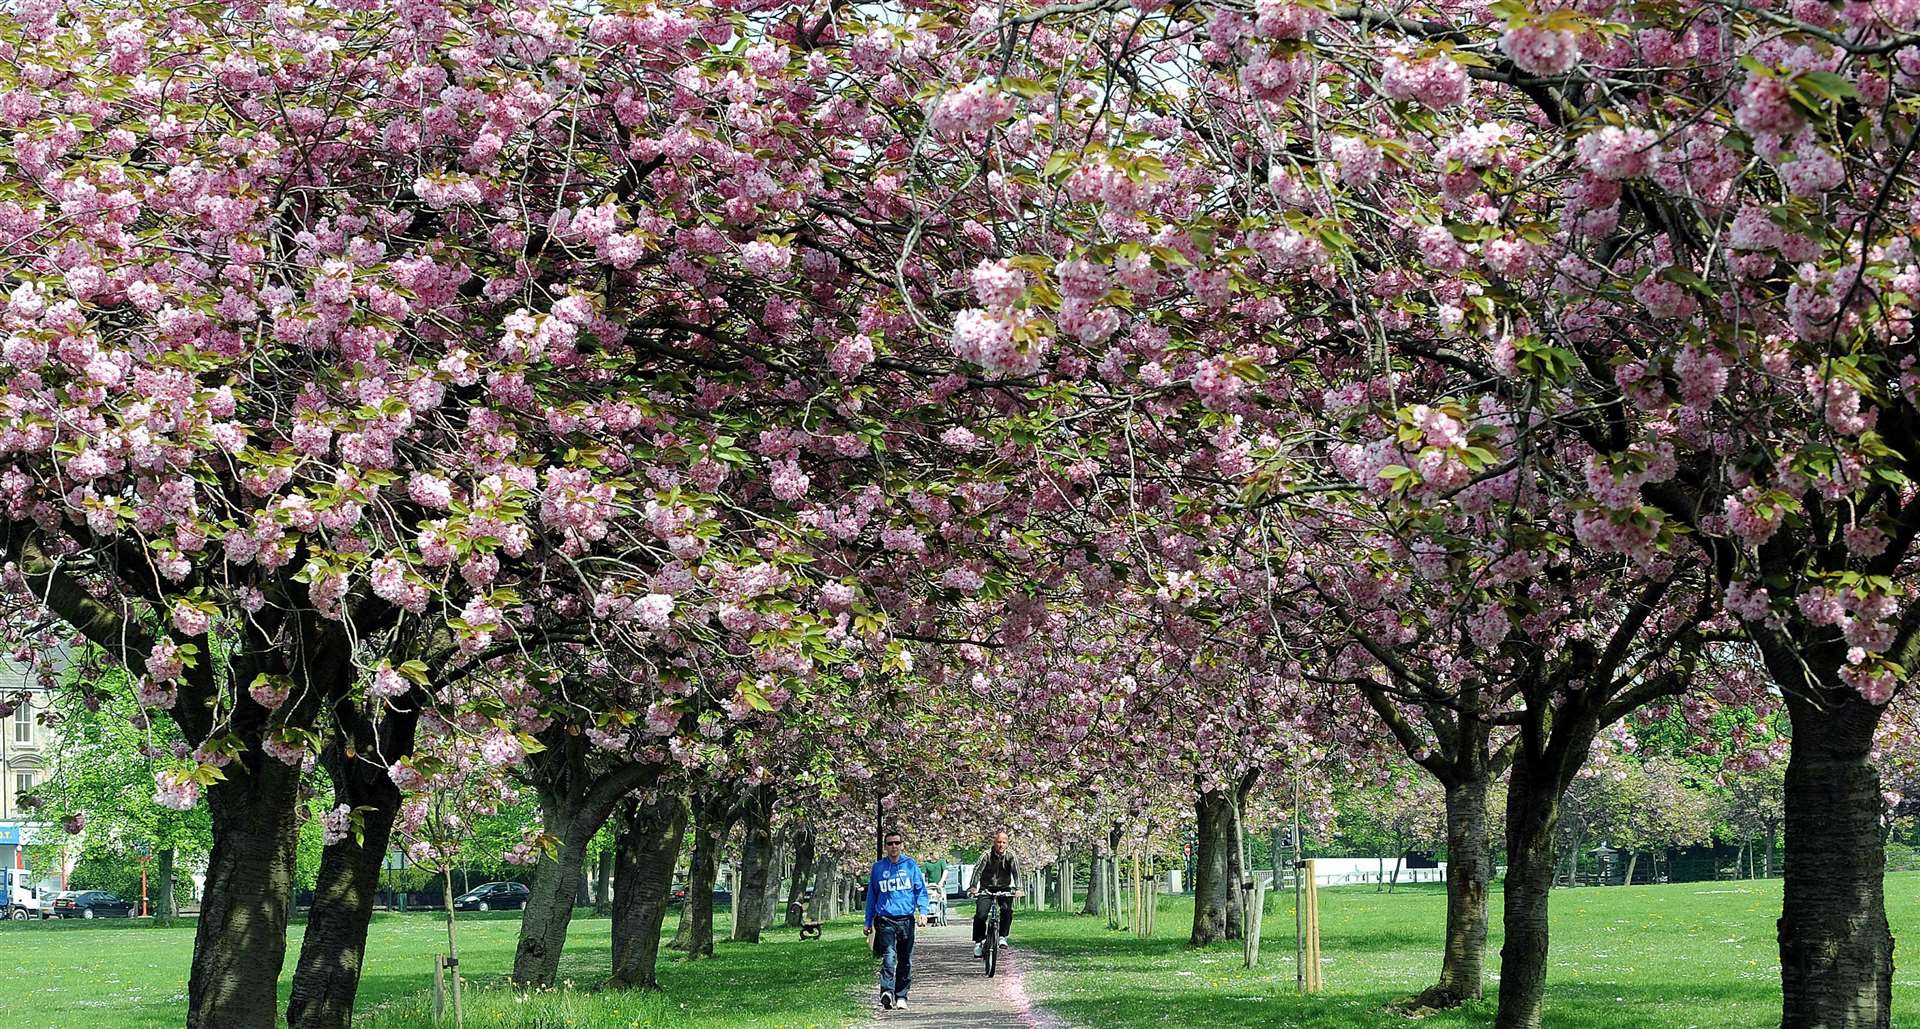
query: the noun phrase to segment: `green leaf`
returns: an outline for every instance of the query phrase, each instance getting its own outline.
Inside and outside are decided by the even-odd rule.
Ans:
[[[1836,101],[1856,96],[1856,90],[1851,81],[1836,73],[1825,71],[1807,71],[1798,76],[1797,81],[1804,84],[1829,100]]]

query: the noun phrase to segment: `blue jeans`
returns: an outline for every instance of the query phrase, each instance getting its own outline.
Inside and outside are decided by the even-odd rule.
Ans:
[[[912,976],[912,956],[915,926],[913,916],[876,915],[875,932],[880,943],[879,989],[883,992],[892,992],[897,999],[907,997]]]

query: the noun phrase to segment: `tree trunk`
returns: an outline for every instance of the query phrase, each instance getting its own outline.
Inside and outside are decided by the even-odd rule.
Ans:
[[[811,830],[801,828],[795,835],[793,866],[790,888],[784,912],[784,925],[790,928],[797,928],[804,919],[803,903],[808,882],[813,873],[814,859],[814,842]]]
[[[1285,841],[1284,825],[1277,823],[1270,833],[1270,863],[1272,875],[1270,890],[1277,893],[1285,880],[1283,873],[1284,864],[1282,854]]]
[[[757,906],[759,916],[757,920],[762,934],[771,927],[777,914],[776,908],[782,895],[791,859],[786,840],[778,836],[772,836],[773,848],[766,881]]]
[[[214,839],[197,926],[188,987],[187,1029],[268,1029],[279,1021],[277,982],[284,965],[288,911],[295,859],[299,770],[256,753],[245,763],[228,766],[226,779],[211,785],[206,794]]]
[[[1234,854],[1235,796],[1228,790],[1208,790],[1200,793],[1196,805],[1198,827],[1195,866],[1194,913],[1189,945],[1205,946],[1220,940],[1240,939],[1241,900],[1236,874],[1239,862]]]
[[[413,752],[418,710],[392,713],[377,723],[364,719],[357,710],[344,706],[335,708],[336,736],[321,756],[339,802],[358,810],[360,829],[324,849],[316,881],[315,896],[291,986],[286,1020],[293,1029],[346,1029],[351,1024],[370,921],[379,890],[379,879],[403,797],[386,770],[390,759]]]
[[[1783,910],[1777,926],[1783,989],[1783,1029],[1886,1029],[1890,1025],[1893,942],[1885,910],[1883,810],[1879,774],[1868,759],[1882,710],[1855,699],[1822,709],[1786,689],[1793,731],[1792,749],[1785,777],[1785,872]]]
[[[806,920],[826,922],[838,914],[834,910],[834,894],[837,887],[837,860],[827,856],[814,862],[813,893],[807,905]]]
[[[661,765],[629,761],[598,768],[583,737],[564,732],[558,722],[542,736],[546,749],[530,758],[527,769],[538,790],[544,828],[557,842],[550,853],[542,852],[524,908],[511,980],[520,987],[549,987],[557,980],[560,961],[574,909],[584,892],[586,855],[589,845],[623,798],[637,789],[649,787],[660,777]]]
[[[594,911],[597,917],[611,914],[611,891],[615,859],[614,848],[609,846],[602,849],[597,859]]]
[[[1630,850],[1622,884],[1624,886],[1629,886],[1633,884],[1633,878],[1635,874],[1639,857],[1639,850]]]
[[[669,946],[673,949],[686,951],[689,958],[712,957],[714,952],[713,929],[713,894],[717,871],[717,853],[731,826],[731,803],[725,799],[702,799],[695,810],[695,827],[693,849],[690,859],[687,894],[676,936]]]
[[[1415,999],[1421,1005],[1434,1008],[1452,1007],[1482,996],[1488,924],[1488,894],[1492,862],[1488,841],[1486,808],[1488,781],[1485,777],[1470,777],[1456,781],[1446,788],[1447,910],[1445,947],[1439,981]]]
[[[338,798],[353,807],[363,807],[359,837],[352,833],[323,850],[308,922],[297,962],[287,1008],[287,1024],[295,1029],[347,1029],[351,1022],[359,981],[362,974],[368,929],[379,888],[379,877],[402,798],[383,767],[349,758],[327,762]]]
[[[1763,878],[1771,878],[1773,864],[1772,860],[1777,843],[1775,829],[1769,828],[1767,840],[1767,847],[1762,866]]]
[[[675,866],[685,833],[688,809],[680,795],[668,793],[649,805],[629,804],[621,820],[616,845],[610,850],[616,857],[612,935],[612,971],[609,987],[658,990],[656,971],[663,925]]]
[[[1088,864],[1089,883],[1085,901],[1079,914],[1086,915],[1099,915],[1104,913],[1105,877],[1104,858],[1095,850]]]
[[[744,806],[741,854],[733,889],[734,921],[731,941],[760,943],[774,847],[771,831],[773,793],[769,787],[755,787]]]
[[[584,870],[586,847],[602,821],[567,805],[552,805],[543,802],[545,829],[559,840],[553,853],[541,855],[524,909],[512,975],[513,982],[520,987],[548,987],[557,981],[559,964]]]
[[[1504,932],[1496,1029],[1541,1029],[1549,937],[1548,914],[1550,892],[1555,864],[1553,840],[1564,783],[1542,759],[1530,759],[1523,754],[1514,761],[1509,788],[1507,811],[1507,871],[1504,884]]]
[[[573,906],[577,908],[593,906],[592,882],[586,871],[587,856],[583,853],[582,862],[582,874],[577,878],[576,889]]]
[[[1396,853],[1395,865],[1389,883],[1387,892],[1390,896],[1397,887],[1398,877],[1402,868],[1404,860],[1404,852]]]
[[[169,847],[158,851],[156,864],[158,880],[155,884],[151,914],[153,926],[167,927],[172,925],[176,913],[173,884],[176,861],[176,849]]]

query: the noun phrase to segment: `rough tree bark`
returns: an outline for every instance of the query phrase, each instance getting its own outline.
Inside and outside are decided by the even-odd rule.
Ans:
[[[1088,888],[1084,904],[1079,913],[1083,915],[1102,915],[1105,910],[1106,859],[1096,851],[1091,854],[1088,866],[1089,877]]]
[[[1883,806],[1879,776],[1869,757],[1883,708],[1863,703],[1856,694],[1820,709],[1799,690],[1786,689],[1786,699],[1793,727],[1792,748],[1785,776],[1785,852],[1782,914],[1777,925],[1783,989],[1782,1029],[1887,1029],[1890,1025],[1894,942],[1885,912]]]
[[[243,696],[217,728],[246,743],[246,750],[205,793],[214,837],[188,979],[186,1025],[191,1029],[267,1029],[278,1021],[277,982],[284,963],[296,834],[299,771],[267,755],[261,747],[269,712]],[[257,673],[287,674],[299,685],[302,699],[278,712],[277,718],[301,725],[319,708],[319,699],[352,679],[345,660],[349,649],[334,626],[308,612],[267,611],[239,625],[239,640],[226,652],[226,677],[234,683],[249,684]],[[28,589],[69,625],[127,668],[140,668],[151,652],[152,637],[115,602],[103,602],[64,570],[33,531],[14,525],[0,528],[0,551],[24,578]],[[204,741],[215,731],[212,702],[221,693],[211,650],[188,668],[171,713],[188,742]],[[280,638],[292,626],[298,645]]]
[[[1439,981],[1418,999],[1428,1007],[1450,1007],[1482,996],[1488,921],[1487,901],[1491,872],[1486,806],[1489,782],[1483,777],[1470,777],[1445,788],[1447,830],[1447,884],[1448,896],[1445,949]]]
[[[615,845],[611,852],[615,858],[612,934],[612,971],[609,987],[659,990],[656,970],[673,872],[685,833],[688,807],[678,793],[669,793],[647,804],[628,801],[624,808]]]
[[[763,935],[766,929],[771,928],[777,914],[776,910],[790,869],[791,855],[788,849],[788,840],[775,834],[772,838],[773,845],[767,880],[761,892],[758,905],[760,929]]]
[[[152,924],[157,927],[166,927],[172,925],[175,915],[175,902],[173,884],[177,854],[174,848],[169,847],[159,850],[155,864],[157,877],[151,908]]]
[[[547,748],[529,760],[530,775],[539,791],[544,827],[558,842],[553,852],[540,858],[523,915],[512,975],[514,984],[524,987],[549,987],[557,980],[559,963],[584,872],[585,855],[590,842],[623,797],[634,790],[652,785],[661,773],[661,765],[624,762],[596,770],[588,760],[589,742],[557,725],[541,739]]]
[[[833,909],[833,896],[836,888],[838,872],[836,858],[826,857],[814,861],[813,886],[812,896],[807,905],[806,918],[812,921],[825,921],[838,915]]]
[[[1601,721],[1583,709],[1564,712],[1545,746],[1521,747],[1514,757],[1509,783],[1506,836],[1507,870],[1504,882],[1503,942],[1496,1029],[1542,1029],[1549,939],[1548,920],[1549,898],[1556,865],[1553,841],[1564,792],[1582,763]],[[1544,729],[1536,725],[1535,741],[1546,736]]]
[[[1363,695],[1406,753],[1444,788],[1447,817],[1448,876],[1447,933],[1439,982],[1411,999],[1410,1005],[1446,1009],[1482,995],[1488,918],[1487,899],[1492,867],[1485,808],[1489,786],[1506,768],[1514,753],[1512,744],[1493,749],[1491,727],[1484,715],[1484,687],[1479,682],[1462,682],[1457,704],[1426,703],[1416,710],[1430,737],[1417,730],[1406,709],[1381,689],[1362,687]],[[1401,858],[1397,855],[1394,876],[1396,886]]]
[[[187,1029],[268,1029],[279,1021],[277,982],[284,965],[289,902],[294,869],[297,820],[295,809],[300,771],[263,754],[253,754],[247,767],[228,766],[226,780],[214,784],[206,793],[214,840],[197,925],[188,988]]]
[[[611,892],[615,859],[614,848],[606,847],[600,852],[597,862],[594,901],[594,911],[597,917],[611,914]]]
[[[412,751],[419,708],[391,713],[377,725],[362,717],[349,700],[343,700],[335,712],[336,734],[321,756],[339,802],[360,810],[361,831],[325,848],[316,880],[315,895],[289,995],[286,1023],[295,1029],[346,1029],[350,1026],[381,869],[402,799],[386,768],[392,760]]]
[[[1195,864],[1194,909],[1189,945],[1200,947],[1219,941],[1240,939],[1242,906],[1238,884],[1237,844],[1234,835],[1236,798],[1232,790],[1216,789],[1200,791],[1196,804],[1198,826]]]
[[[750,791],[742,807],[742,836],[741,859],[733,899],[736,915],[730,940],[738,942],[760,943],[765,917],[764,906],[768,901],[771,866],[774,855],[774,844],[771,827],[775,791],[769,786],[757,786]]]
[[[813,832],[807,828],[796,830],[793,848],[793,867],[791,886],[784,911],[784,925],[791,928],[797,928],[803,920],[802,904],[815,861]]]
[[[694,808],[695,829],[692,854],[690,858],[687,893],[678,930],[669,948],[685,951],[690,959],[713,956],[713,894],[717,871],[718,852],[731,828],[734,806],[731,797],[718,793],[699,795]]]

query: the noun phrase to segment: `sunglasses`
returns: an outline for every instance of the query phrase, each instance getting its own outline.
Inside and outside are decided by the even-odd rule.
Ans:
[[[886,844],[890,846],[895,846],[902,845],[904,841],[897,839],[886,840]]]

